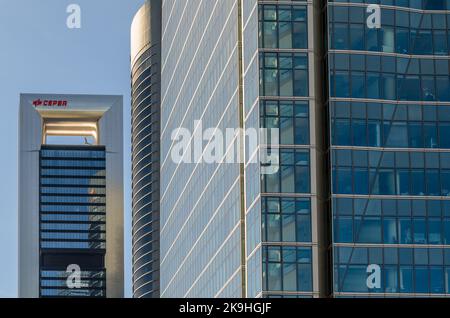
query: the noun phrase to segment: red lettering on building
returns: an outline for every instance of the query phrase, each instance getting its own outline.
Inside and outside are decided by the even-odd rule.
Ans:
[[[68,103],[66,100],[45,100],[37,99],[32,102],[32,104],[36,107],[42,106],[47,107],[67,107]]]

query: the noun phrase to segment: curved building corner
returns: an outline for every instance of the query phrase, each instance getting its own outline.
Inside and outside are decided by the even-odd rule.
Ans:
[[[148,0],[139,10],[135,16],[131,28],[131,63],[132,109],[132,220],[133,268],[133,296],[137,298],[158,298],[160,293],[159,288],[159,209],[160,131],[160,78],[161,44],[161,0]]]

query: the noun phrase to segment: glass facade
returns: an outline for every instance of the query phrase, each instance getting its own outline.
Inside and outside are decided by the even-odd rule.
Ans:
[[[316,201],[316,196],[312,195],[311,166],[311,144],[315,142],[315,135],[310,133],[311,123],[315,114],[310,112],[310,105],[314,105],[314,101],[310,98],[313,88],[310,82],[308,49],[313,42],[308,32],[308,19],[312,6],[305,1],[258,1],[259,112],[261,128],[278,128],[280,137],[279,142],[280,147],[277,151],[279,162],[278,172],[271,174],[261,173],[261,199],[262,285],[261,291],[252,296],[275,297],[310,297],[314,296],[313,275],[313,261],[312,252],[313,246],[312,215],[316,215],[316,211],[311,211],[312,206],[311,201]],[[270,154],[274,149],[266,149]]]
[[[223,132],[228,128],[239,128],[239,64],[238,27],[239,1],[185,1],[165,0],[162,9],[162,82],[161,133],[161,224],[160,228],[161,248],[161,297],[243,297],[242,287],[243,267],[241,255],[242,248],[240,164],[236,163],[207,163],[202,160],[195,160],[191,163],[175,163],[172,159],[172,151],[178,139],[177,128],[184,128],[192,133],[203,135],[204,130],[213,127]],[[227,145],[224,152],[233,147]]]
[[[329,98],[328,102],[331,126],[332,214],[333,295],[337,297],[383,296],[387,297],[410,296],[450,296],[449,273],[449,223],[448,214],[450,186],[448,122],[450,118],[450,84],[449,53],[450,1],[390,0],[386,1],[328,1],[327,9],[329,34],[328,43]],[[368,3],[381,5],[381,28],[370,29],[365,23],[369,15],[366,11]]]
[[[162,52],[161,181],[161,297],[185,296],[190,297],[312,297],[319,295],[318,272],[318,233],[312,229],[313,222],[317,223],[319,206],[318,183],[312,181],[317,175],[317,135],[314,130],[317,98],[315,85],[311,84],[314,73],[310,70],[315,61],[309,18],[313,13],[313,3],[305,1],[276,1],[240,0],[196,2],[180,2],[167,0],[163,2]],[[215,164],[199,163],[173,163],[171,156],[179,127],[185,128],[193,134],[213,126],[224,133],[227,128],[242,128],[246,129],[279,128],[279,150],[264,144],[258,135],[259,151],[249,152],[250,147],[244,147],[244,162]],[[275,174],[263,174],[260,151],[279,153],[280,162]],[[237,141],[233,140],[224,150],[224,154],[233,149]],[[195,120],[202,120],[201,126]]]
[[[163,4],[161,191],[162,296],[214,297],[352,297],[449,296],[449,247],[450,141],[450,1],[394,0],[362,1],[244,0],[179,3],[167,0]],[[181,126],[193,133],[202,128],[274,128],[280,130],[276,147],[258,138],[258,151],[249,152],[245,143],[244,164],[175,164],[170,157],[174,145],[172,132]],[[261,156],[262,151],[279,155],[276,173],[266,174]],[[381,9],[381,28],[369,28],[368,4],[379,4]]]
[[[40,297],[106,297],[106,271],[105,267],[106,233],[106,153],[104,147],[96,146],[58,146],[42,145],[40,152],[40,245]],[[77,265],[81,271],[81,285],[72,289],[68,284],[68,277],[73,272],[67,270],[72,265]]]

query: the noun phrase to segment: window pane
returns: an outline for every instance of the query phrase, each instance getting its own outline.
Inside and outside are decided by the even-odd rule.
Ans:
[[[272,214],[268,214],[267,217],[268,221],[267,226],[267,240],[270,242],[277,242],[281,241],[281,230],[280,232],[281,226],[281,222],[280,215],[276,214],[276,215]]]
[[[296,264],[284,264],[283,267],[283,290],[288,291],[296,291],[297,289],[297,272]]]
[[[298,267],[298,291],[311,291],[312,289],[312,274],[311,265],[309,264],[299,264]]]
[[[383,221],[384,227],[383,225],[384,239],[384,243],[387,244],[396,244],[398,243],[397,232],[397,224],[396,219],[390,218],[385,218]]]
[[[281,289],[281,264],[270,264],[269,262],[268,267],[268,290],[273,291],[280,291]]]
[[[282,232],[283,236],[282,237],[284,242],[295,242],[296,240],[296,220],[295,215],[283,215],[282,222]]]

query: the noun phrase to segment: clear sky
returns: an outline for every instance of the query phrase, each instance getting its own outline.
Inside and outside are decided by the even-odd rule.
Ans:
[[[17,271],[18,167],[18,109],[20,93],[36,93],[111,94],[124,96],[125,160],[125,244],[126,296],[131,297],[131,245],[130,176],[130,57],[129,35],[132,18],[145,0],[0,0],[0,142],[1,146],[0,173],[0,297],[17,297]],[[65,9],[71,4],[78,4],[81,8],[81,29],[68,29],[65,21],[69,15]]]

